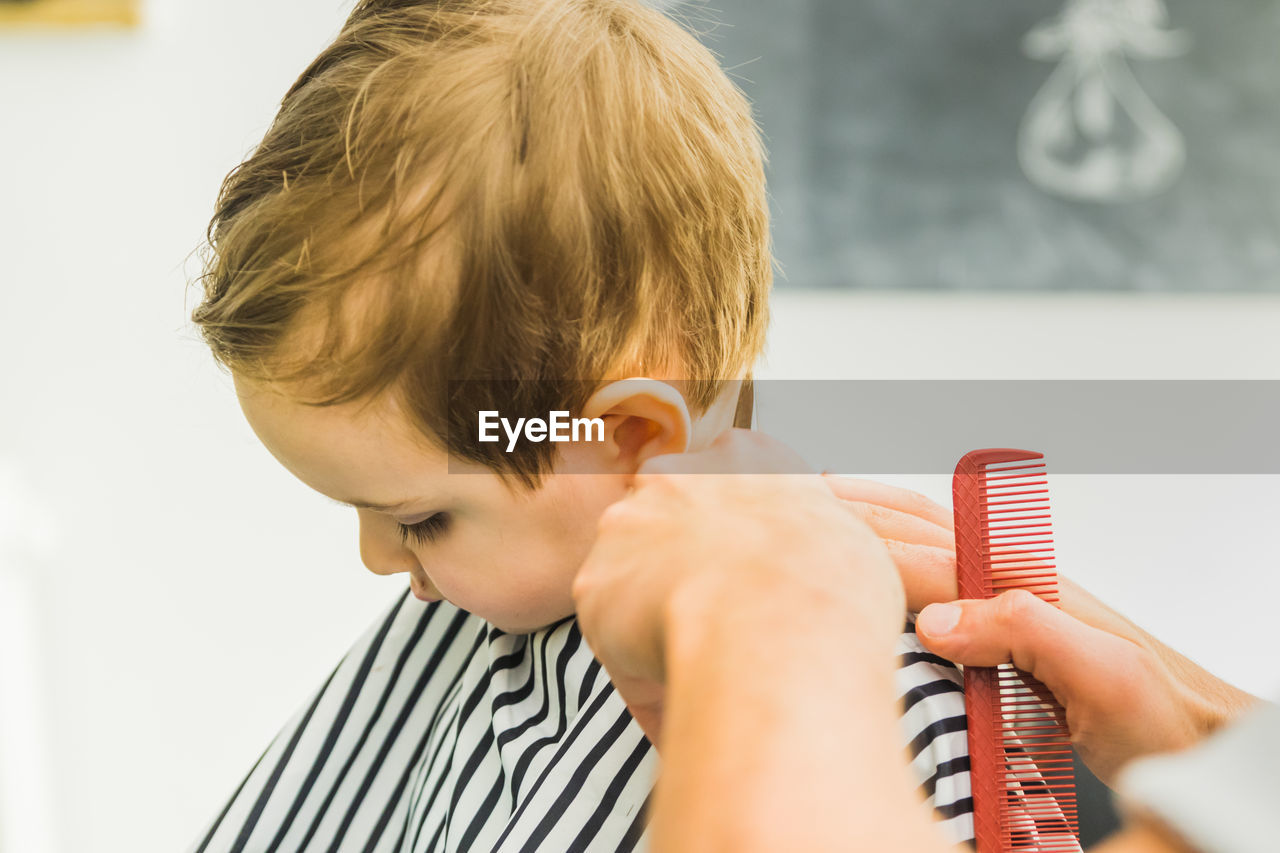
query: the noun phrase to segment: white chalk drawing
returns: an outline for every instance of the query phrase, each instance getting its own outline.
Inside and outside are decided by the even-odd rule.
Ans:
[[[1187,51],[1190,39],[1184,31],[1168,29],[1168,13],[1163,0],[1068,0],[1058,17],[1037,24],[1024,38],[1023,51],[1032,58],[1060,62],[1028,107],[1018,134],[1018,158],[1027,178],[1046,191],[1072,199],[1109,203],[1146,198],[1167,190],[1182,173],[1186,155],[1182,134],[1140,87],[1127,60],[1177,57]]]

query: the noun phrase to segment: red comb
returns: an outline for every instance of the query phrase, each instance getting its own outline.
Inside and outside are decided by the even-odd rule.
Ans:
[[[964,667],[964,677],[977,853],[1004,851],[1080,851],[1078,821],[1070,739],[1063,710],[1043,684],[1007,663],[996,667]],[[959,591],[962,599],[988,599],[1012,589],[1024,589],[1055,605],[1059,601],[1045,465],[1041,453],[1012,449],[985,449],[969,452],[958,462],[952,482]]]

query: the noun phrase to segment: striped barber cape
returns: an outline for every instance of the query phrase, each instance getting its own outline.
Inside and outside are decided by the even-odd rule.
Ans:
[[[529,634],[508,634],[445,602],[423,603],[406,594],[351,649],[315,695],[278,734],[191,851],[195,853],[426,853],[430,851],[626,851],[646,848],[646,808],[657,769],[657,755],[584,642],[573,617]],[[901,637],[897,682],[903,704],[903,737],[922,788],[953,841],[972,839],[962,681],[954,666],[923,651],[910,630]]]

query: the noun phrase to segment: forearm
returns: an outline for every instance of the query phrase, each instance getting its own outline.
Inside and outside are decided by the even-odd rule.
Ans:
[[[876,850],[930,853],[949,849],[917,794],[902,750],[892,683],[893,651],[878,644],[829,601],[790,601],[733,590],[683,597],[672,610],[668,626],[668,689],[661,749],[664,763],[652,817],[656,850]]]

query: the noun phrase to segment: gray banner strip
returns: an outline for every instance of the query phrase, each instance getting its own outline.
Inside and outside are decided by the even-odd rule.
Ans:
[[[1010,447],[1039,451],[1046,456],[1050,472],[1064,474],[1280,474],[1280,380],[756,380],[755,385],[755,428],[786,442],[814,469],[865,475],[949,474],[966,451],[987,447]],[[548,418],[565,393],[557,383],[507,382],[450,382],[452,429],[460,429],[463,441],[477,447],[478,410],[461,411],[469,405],[512,418]],[[486,464],[456,465],[451,454],[450,471],[487,471]],[[491,437],[486,451],[500,455],[507,445]],[[583,382],[588,389],[604,383]]]
[[[899,381],[771,380],[755,382],[757,428],[786,442],[814,466],[840,473],[887,474],[949,474],[965,451],[982,447],[1016,447],[1044,452],[1050,472],[1070,474],[1280,474],[1280,380],[919,380]]]

